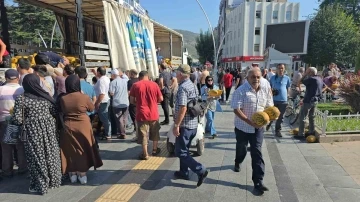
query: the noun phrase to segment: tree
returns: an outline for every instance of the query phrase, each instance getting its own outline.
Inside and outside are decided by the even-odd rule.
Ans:
[[[214,50],[212,36],[210,32],[208,31],[205,32],[201,31],[200,30],[200,34],[196,39],[196,43],[195,47],[199,56],[199,60],[201,64],[205,64],[206,61],[208,61],[214,64]]]
[[[355,66],[355,73],[359,72],[360,68],[360,53],[358,53],[357,57],[356,55]]]
[[[306,63],[316,65],[326,65],[332,62],[340,62],[344,64],[354,63],[358,52],[359,52],[360,38],[360,34],[359,29],[351,16],[347,15],[345,11],[338,5],[329,5],[331,6],[326,6],[319,10],[316,16],[312,20],[310,24],[308,47],[308,54],[303,58]]]
[[[42,36],[48,47],[50,47],[51,36],[53,27],[55,20],[55,16],[53,12],[45,9],[20,2],[19,3],[7,6],[7,11],[9,22],[9,30],[10,36],[12,43],[32,46],[39,45],[43,45],[42,41],[39,36],[39,31]],[[53,41],[53,47],[60,47],[61,38],[60,34],[55,34]]]
[[[187,56],[187,64],[191,66],[193,62],[193,60],[191,56]]]
[[[340,6],[350,15],[352,15],[355,21],[359,26],[360,24],[360,0],[318,0],[319,4],[320,2],[320,8],[323,8],[330,5],[334,5],[338,4]]]

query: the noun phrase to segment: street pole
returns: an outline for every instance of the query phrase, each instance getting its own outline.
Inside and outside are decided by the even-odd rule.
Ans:
[[[211,30],[212,40],[213,38],[214,54],[214,67],[212,73],[213,76],[216,76],[216,74],[214,74],[215,69],[217,69],[217,53],[215,39],[213,31],[214,33],[214,31],[212,27],[211,23],[206,13],[206,12],[199,1],[200,0],[196,0],[204,14],[208,22],[209,26]],[[217,81],[217,79],[214,80]]]
[[[217,58],[219,58],[220,51],[223,44],[223,42],[228,34],[232,32],[232,30],[228,30],[224,35],[221,41],[220,42],[216,57]]]

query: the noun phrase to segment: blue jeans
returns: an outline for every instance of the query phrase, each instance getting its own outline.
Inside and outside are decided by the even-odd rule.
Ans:
[[[103,125],[104,129],[104,135],[108,137],[111,137],[111,124],[109,116],[109,110],[110,101],[106,103],[101,103],[99,107],[98,114],[99,118]]]
[[[206,117],[206,125],[205,130],[206,132],[210,132],[212,136],[213,135],[217,134],[217,133],[215,129],[214,122],[214,118],[215,112],[211,111],[212,110],[207,110],[206,115],[205,113]]]
[[[199,175],[203,174],[206,170],[204,166],[192,158],[189,153],[189,147],[190,149],[192,139],[196,136],[197,130],[198,129],[189,129],[182,127],[179,129],[180,135],[176,138],[175,147],[175,152],[176,156],[180,159],[180,171],[182,175],[186,176],[190,175],[188,169],[190,168],[195,174]]]
[[[235,163],[237,164],[241,164],[244,160],[246,156],[247,152],[247,146],[249,142],[250,144],[250,151],[252,163],[252,179],[255,185],[256,184],[262,182],[263,180],[264,175],[265,171],[265,164],[262,155],[261,149],[263,141],[263,134],[264,130],[262,129],[255,129],[255,133],[246,133],[236,128],[235,127],[236,141],[236,156]]]

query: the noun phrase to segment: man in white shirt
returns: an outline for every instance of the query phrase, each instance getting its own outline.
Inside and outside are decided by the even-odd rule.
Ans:
[[[14,146],[17,150],[18,164],[18,173],[25,173],[27,170],[27,163],[26,161],[24,144],[22,142],[14,145],[6,144],[2,142],[4,138],[5,133],[8,122],[5,120],[11,116],[11,111],[14,106],[16,98],[24,92],[23,88],[19,84],[19,74],[16,70],[12,69],[8,69],[5,73],[6,83],[4,86],[0,86],[0,138],[1,142],[0,147],[0,161],[0,167],[3,171],[2,176],[7,177],[13,177],[13,154]]]
[[[110,80],[106,75],[106,68],[102,67],[99,67],[96,72],[96,76],[98,80],[94,87],[95,92],[96,96],[95,108],[98,114],[99,118],[103,125],[104,129],[104,135],[107,139],[111,139],[111,123],[109,117],[109,111],[108,111],[110,103],[110,99],[108,93],[109,92]]]
[[[275,75],[273,68],[269,68],[269,70],[267,74],[267,78],[264,79],[267,79],[269,81],[271,77]]]
[[[231,107],[234,111],[235,115],[234,125],[235,123],[236,147],[235,172],[240,172],[240,165],[245,159],[247,152],[247,144],[250,143],[250,148],[252,163],[253,174],[252,179],[254,183],[254,190],[262,193],[269,190],[263,183],[263,180],[265,168],[264,161],[262,157],[261,148],[263,140],[264,127],[260,127],[251,120],[253,114],[259,111],[263,111],[266,107],[273,106],[273,100],[271,90],[267,89],[265,85],[261,85],[261,80],[262,76],[259,68],[253,68],[248,71],[247,82],[242,85],[234,92],[232,101],[231,102]]]

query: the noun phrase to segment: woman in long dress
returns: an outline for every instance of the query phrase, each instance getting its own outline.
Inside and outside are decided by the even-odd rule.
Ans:
[[[25,152],[28,163],[28,167],[30,174],[30,184],[29,191],[45,194],[49,188],[56,188],[60,186],[62,174],[61,173],[60,150],[57,138],[56,121],[54,117],[56,114],[55,102],[51,96],[40,86],[40,78],[35,74],[29,74],[24,77],[23,82],[24,94],[18,97],[15,102],[14,111],[14,115],[12,119],[13,123],[17,125],[23,125],[24,132],[27,136],[27,140],[25,143]]]
[[[75,183],[78,179],[82,185],[87,183],[86,172],[92,167],[97,168],[102,166],[103,164],[94,138],[90,119],[86,112],[90,112],[94,110],[94,106],[88,95],[81,93],[80,80],[77,75],[71,75],[66,78],[65,85],[67,94],[61,96],[60,101],[61,110],[64,115],[64,128],[63,133],[60,137],[60,141],[62,165],[62,174],[69,173],[71,182]]]

